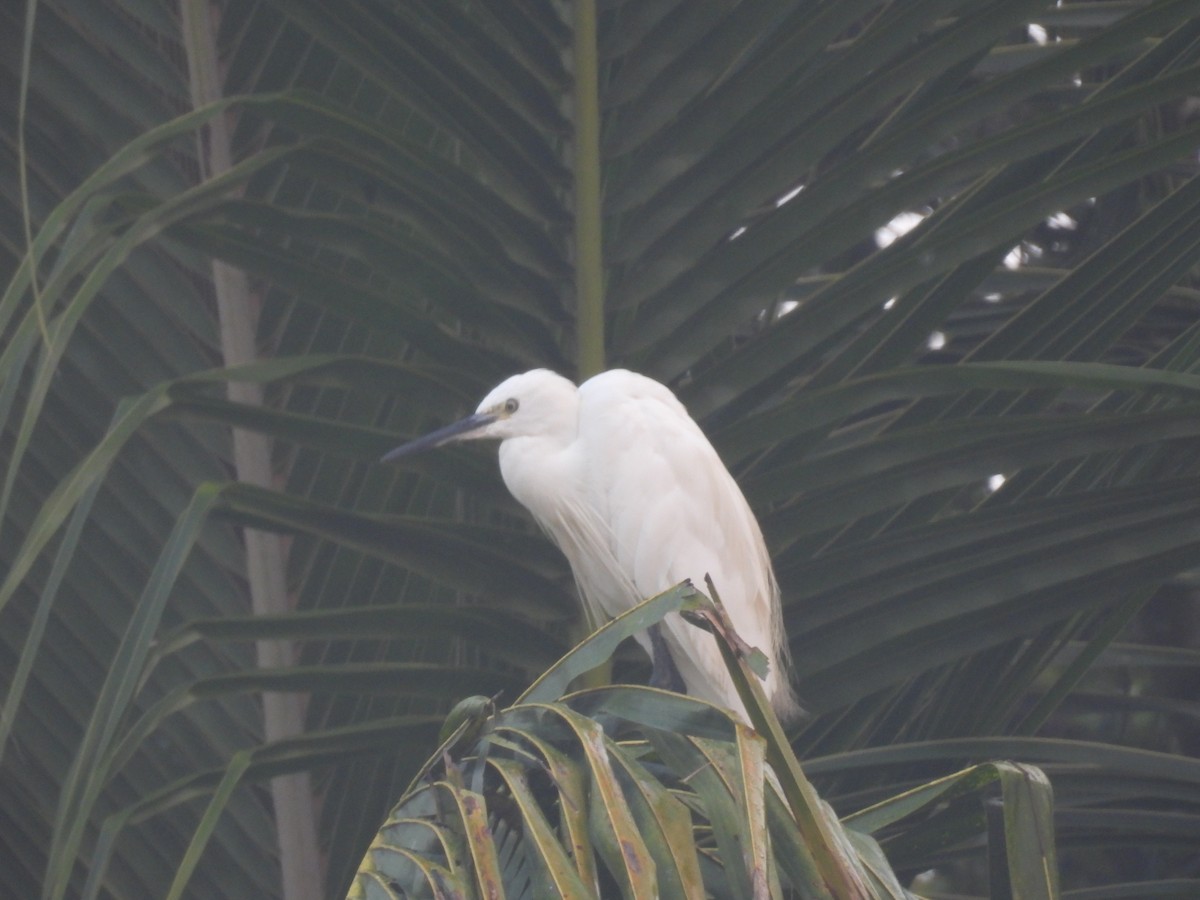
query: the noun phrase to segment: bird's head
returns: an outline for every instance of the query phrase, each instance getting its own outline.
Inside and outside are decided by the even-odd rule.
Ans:
[[[518,437],[562,435],[567,438],[575,433],[578,405],[577,388],[571,381],[547,369],[535,369],[509,378],[493,389],[482,401],[474,414],[394,449],[380,460],[386,462],[458,441],[488,438],[502,440]]]

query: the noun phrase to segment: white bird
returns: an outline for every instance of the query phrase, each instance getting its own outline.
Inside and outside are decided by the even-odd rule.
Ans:
[[[464,439],[498,438],[500,469],[507,488],[567,557],[582,599],[594,623],[601,622],[688,578],[699,588],[710,575],[736,631],[748,643],[761,649],[770,661],[764,689],[778,716],[785,721],[801,711],[789,682],[789,655],[781,618],[779,594],[761,530],[740,489],[697,424],[670,390],[650,378],[624,370],[610,370],[579,385],[546,369],[538,369],[510,377],[491,391],[471,416],[391,451],[384,461]],[[690,695],[730,708],[746,721],[746,712],[727,673],[713,635],[672,614],[663,620],[661,636],[645,633],[636,637],[655,662],[655,683],[664,684],[655,644],[664,644]]]

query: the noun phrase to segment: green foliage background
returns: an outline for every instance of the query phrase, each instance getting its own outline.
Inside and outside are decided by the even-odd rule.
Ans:
[[[1200,16],[1191,0],[1050,3],[1043,0],[512,2],[272,0],[211,5],[147,0],[8,2],[0,7],[4,164],[0,169],[0,462],[0,673],[0,895],[164,895],[201,820],[216,824],[187,888],[198,896],[279,896],[279,846],[264,778],[310,769],[328,894],[342,890],[392,800],[429,751],[444,711],[462,695],[517,691],[565,649],[576,611],[563,563],[507,497],[487,453],[459,449],[388,470],[373,463],[393,442],[459,415],[505,374],[539,365],[578,375],[621,364],[671,383],[709,432],[756,507],[777,561],[801,695],[814,715],[790,736],[821,791],[843,814],[974,761],[1009,758],[1044,766],[1056,788],[1064,889],[1126,883],[1125,896],[1196,891],[1200,821],[1195,564],[1200,543],[1198,321]],[[251,620],[244,526],[285,534],[287,613]],[[902,874],[935,868],[948,886],[977,890],[979,858],[966,847],[933,845],[900,834],[881,843]],[[306,696],[304,736],[264,740],[262,692]],[[231,425],[270,437],[270,480],[240,485]],[[255,640],[287,640],[292,664],[261,668]],[[222,337],[216,298],[256,315]],[[978,811],[952,808],[931,826],[965,834]],[[904,213],[920,223],[889,244],[877,234]],[[247,274],[241,290],[224,285],[214,259]],[[261,384],[262,404],[225,389],[229,382]]]

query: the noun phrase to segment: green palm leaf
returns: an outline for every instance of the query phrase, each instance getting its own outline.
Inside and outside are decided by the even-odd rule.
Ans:
[[[1198,188],[1194,109],[1200,19],[1191,0],[1136,3],[987,0],[447,4],[289,0],[224,6],[48,0],[3,9],[6,134],[0,171],[0,464],[0,633],[4,694],[0,715],[0,895],[281,896],[279,872],[321,855],[330,862],[310,896],[340,895],[389,808],[424,762],[457,691],[525,687],[567,646],[574,609],[564,564],[507,496],[486,453],[446,452],[390,469],[373,464],[386,447],[464,412],[506,373],[543,365],[574,375],[623,364],[669,382],[704,425],[750,495],[775,554],[801,690],[813,715],[788,735],[821,793],[849,823],[872,804],[990,759],[1042,765],[1054,783],[1065,889],[1190,890],[1194,816],[1195,540]],[[711,857],[680,854],[676,810],[620,751],[606,773],[629,808],[583,809],[562,827],[597,842],[597,860],[623,885],[613,842],[632,828],[672,885],[718,877]],[[980,815],[974,801],[880,825],[878,848],[904,877],[933,868],[948,890],[1004,890],[981,875],[982,855],[932,836]],[[498,827],[490,838],[437,831],[444,854],[475,852],[489,878],[545,878],[551,846]],[[246,528],[284,535],[286,609],[251,617]],[[273,805],[254,783],[311,771],[316,840],[277,839]],[[228,370],[213,259],[246,274],[235,307],[254,309],[251,365]],[[566,793],[598,769],[514,719]],[[540,778],[500,757],[487,773],[535,823]],[[234,427],[265,436],[266,481],[235,485]],[[306,696],[303,733],[265,732],[261,696]],[[733,841],[755,804],[729,793],[714,846]],[[474,890],[452,865],[406,860],[427,880]],[[753,815],[781,843],[784,805],[767,795]],[[1155,865],[1105,852],[1117,826]],[[255,641],[286,641],[285,661],[260,672]],[[450,784],[437,808],[466,810],[480,791]],[[596,883],[569,856],[557,883]],[[229,397],[226,385],[248,381],[263,403]],[[640,660],[618,650],[617,673],[637,679]],[[769,877],[795,885],[808,876],[799,862]],[[221,130],[228,132],[229,166],[213,164]],[[751,866],[729,890],[751,890],[760,871]]]

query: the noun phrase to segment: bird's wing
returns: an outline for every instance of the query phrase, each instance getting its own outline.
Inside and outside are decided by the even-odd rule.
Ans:
[[[609,537],[612,558],[622,571],[631,574],[635,595],[625,600],[625,606],[661,591],[686,578],[703,590],[705,574],[710,575],[740,635],[775,658],[778,652],[778,607],[771,568],[757,522],[733,479],[705,436],[670,390],[643,376],[616,370],[595,377],[580,387],[580,426],[579,439],[587,480],[587,493]],[[680,622],[681,633],[689,635],[689,627]]]

